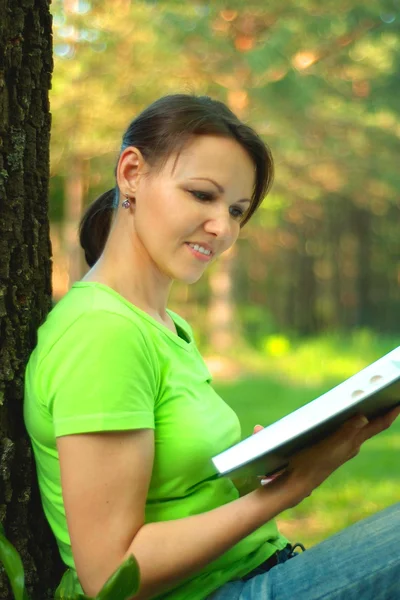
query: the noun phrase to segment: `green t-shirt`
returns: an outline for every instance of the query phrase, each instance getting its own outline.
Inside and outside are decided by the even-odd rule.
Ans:
[[[240,424],[234,411],[220,398],[211,385],[211,376],[197,348],[189,325],[175,313],[168,311],[177,328],[178,336],[107,286],[91,282],[77,282],[50,313],[38,332],[38,343],[31,356],[26,370],[24,416],[27,429],[32,441],[44,511],[57,540],[63,562],[74,570],[74,564],[63,503],[56,437],[80,433],[147,428],[155,429],[155,455],[145,514],[146,523],[176,519],[205,512],[238,498],[238,491],[230,478],[218,478],[210,458],[240,440]],[[188,599],[201,600],[228,581],[245,575],[286,544],[287,540],[280,534],[272,520],[241,541],[198,573],[160,597],[172,600]]]

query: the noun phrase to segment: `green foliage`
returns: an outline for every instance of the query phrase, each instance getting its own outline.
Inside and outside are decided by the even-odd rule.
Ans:
[[[263,344],[266,338],[277,333],[279,328],[277,326],[270,311],[265,307],[255,302],[253,302],[246,305],[241,305],[238,310],[238,314],[243,332],[249,344],[254,348],[259,349]]]
[[[78,583],[76,576],[72,570],[68,569],[64,575],[60,584],[55,593],[55,600],[128,600],[136,594],[139,587],[140,579],[140,574],[138,565],[136,560],[132,555],[127,558],[112,576],[107,581],[100,592],[94,599],[84,594],[77,594],[76,591]],[[3,564],[11,585],[15,600],[29,600],[25,585],[24,571],[20,555],[13,545],[6,539],[4,529],[0,523],[0,563]]]
[[[289,339],[285,336],[281,335],[270,335],[265,338],[263,342],[264,351],[265,351],[267,355],[278,358],[288,355],[290,350],[290,343]]]
[[[24,570],[20,556],[18,552],[12,544],[6,539],[4,529],[0,523],[0,563],[2,563],[5,569],[7,575],[10,581],[15,600],[28,600],[28,596],[26,591],[25,584]]]
[[[90,596],[76,592],[77,578],[73,574],[71,570],[67,570],[64,574],[62,579],[55,593],[55,600],[91,600]]]
[[[103,587],[95,600],[129,600],[138,590],[140,577],[139,568],[137,562],[132,555],[120,566],[117,572],[113,574]]]
[[[243,373],[250,373],[255,377],[273,376],[277,381],[283,381],[304,390],[323,387],[327,390],[331,386],[347,378],[400,345],[399,337],[379,335],[368,329],[358,329],[348,333],[337,332],[320,336],[301,337],[291,334],[270,334],[264,337],[256,347],[244,344],[239,348],[233,348],[226,354],[239,364]]]
[[[264,350],[266,358],[267,371],[275,373],[288,380],[310,386],[325,385],[345,379],[399,345],[399,339],[379,336],[366,329],[360,329],[346,335],[342,334],[331,334],[303,339],[289,339],[283,336],[271,336],[265,340]]]

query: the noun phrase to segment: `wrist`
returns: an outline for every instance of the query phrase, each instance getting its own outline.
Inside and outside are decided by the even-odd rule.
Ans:
[[[302,498],[300,493],[296,489],[285,482],[277,480],[269,484],[261,485],[249,495],[253,496],[255,507],[260,519],[261,524],[275,517],[286,510],[298,504]]]

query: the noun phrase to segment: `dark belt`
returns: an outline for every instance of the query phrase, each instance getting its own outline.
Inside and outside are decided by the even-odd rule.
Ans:
[[[281,551],[277,551],[272,555],[267,559],[267,560],[262,563],[264,570],[269,570],[273,567],[277,565],[279,562],[279,558]]]
[[[281,550],[278,550],[262,563],[245,576],[241,578],[244,582],[260,574],[266,573],[272,568],[277,565],[283,563],[299,554],[295,552],[296,548],[300,547],[302,551],[305,551],[305,547],[300,543],[297,543],[292,546],[291,544],[287,544],[286,547]]]

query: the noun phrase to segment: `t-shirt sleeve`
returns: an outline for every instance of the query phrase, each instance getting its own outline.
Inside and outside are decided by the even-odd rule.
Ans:
[[[64,332],[43,361],[41,376],[44,401],[53,418],[54,429],[56,437],[70,434],[148,428],[154,428],[154,408],[158,385],[157,378],[158,368],[157,363],[138,324],[124,316],[101,310],[97,310],[82,315]]]

